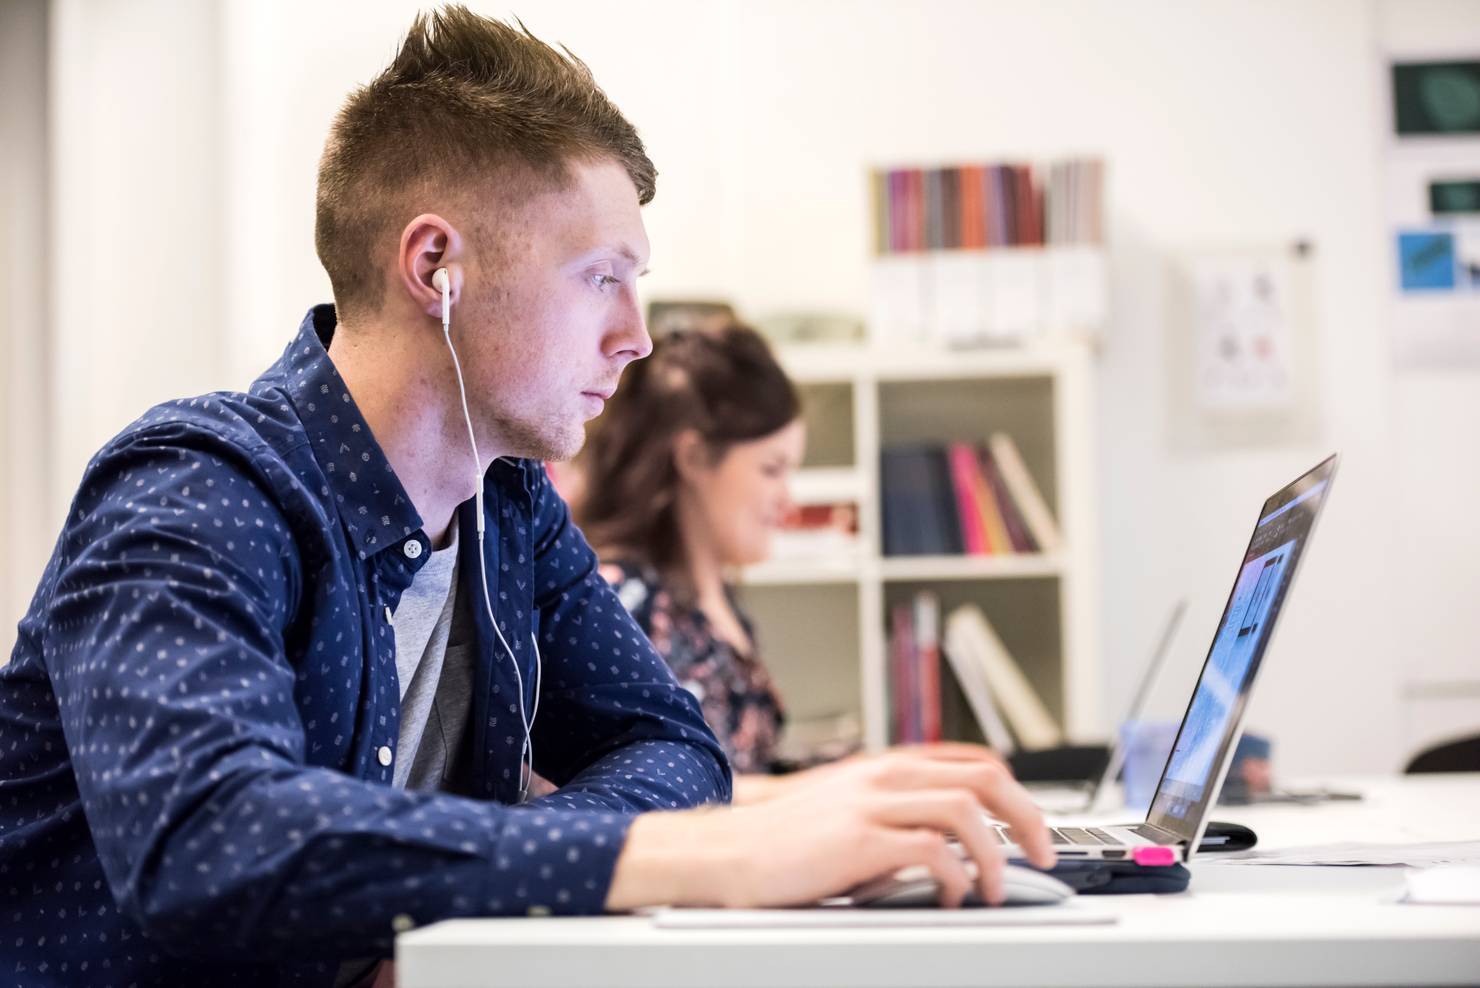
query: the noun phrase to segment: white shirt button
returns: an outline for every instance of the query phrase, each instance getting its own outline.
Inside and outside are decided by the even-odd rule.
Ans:
[[[391,766],[393,759],[393,754],[390,746],[381,746],[378,750],[377,755],[379,763],[384,767]]]
[[[384,609],[385,619],[387,623],[393,623],[393,612],[388,604]]]
[[[403,552],[408,559],[415,560],[419,558],[423,551],[423,547],[418,539],[413,538],[406,541],[403,545]]]

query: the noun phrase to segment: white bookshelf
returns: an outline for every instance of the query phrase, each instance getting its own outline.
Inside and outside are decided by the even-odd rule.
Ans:
[[[777,679],[792,721],[803,725],[833,720],[858,722],[867,746],[878,749],[889,741],[887,608],[923,588],[939,593],[946,611],[966,601],[979,603],[1072,741],[1101,740],[1097,618],[1095,503],[1090,414],[1091,352],[1087,343],[1067,342],[1020,348],[945,352],[925,344],[782,346],[779,357],[802,391],[809,452],[792,490],[799,503],[856,500],[860,511],[858,548],[852,553],[779,560],[745,570],[739,584],[756,624],[763,655]],[[1063,531],[1063,545],[1054,553],[987,556],[883,556],[879,450],[896,442],[982,441],[999,429],[1013,436]]]

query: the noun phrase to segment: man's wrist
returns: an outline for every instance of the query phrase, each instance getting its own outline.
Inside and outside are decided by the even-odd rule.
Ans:
[[[605,905],[608,912],[625,912],[644,907],[661,905],[722,906],[726,901],[725,876],[735,873],[725,865],[723,842],[708,839],[712,829],[704,820],[730,811],[707,807],[694,810],[651,812],[633,818],[617,860]]]
[[[777,798],[791,790],[794,776],[790,775],[743,774],[734,776],[733,801],[735,805],[755,804]]]

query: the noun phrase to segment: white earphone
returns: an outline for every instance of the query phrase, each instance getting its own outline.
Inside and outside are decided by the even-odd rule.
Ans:
[[[535,657],[535,704],[527,717],[525,713],[522,673],[518,659],[501,632],[491,605],[484,552],[485,519],[484,514],[483,470],[470,415],[464,380],[458,356],[450,336],[450,275],[447,268],[442,267],[433,272],[432,283],[442,294],[441,316],[444,339],[452,358],[475,467],[476,524],[481,587],[486,614],[495,633],[513,665],[518,689],[518,710],[524,734],[520,755],[519,797],[521,802],[526,798],[533,771],[532,728],[537,715],[542,674],[542,664],[535,635],[530,635]]]

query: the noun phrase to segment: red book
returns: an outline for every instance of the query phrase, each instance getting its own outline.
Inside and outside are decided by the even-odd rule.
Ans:
[[[963,546],[968,555],[987,555],[993,551],[982,521],[981,511],[978,505],[974,477],[978,469],[976,453],[970,445],[964,442],[954,442],[948,446],[948,459],[952,484],[956,498]]]
[[[1016,208],[1016,237],[1014,243],[1020,246],[1036,243],[1037,232],[1034,223],[1034,201],[1031,175],[1027,165],[1013,165],[1012,170],[1015,210]]]
[[[959,191],[961,245],[962,249],[980,249],[987,246],[984,202],[983,201],[984,179],[982,166],[967,165],[960,168]]]
[[[918,683],[920,730],[920,739],[925,742],[939,742],[942,738],[940,671],[940,604],[934,594],[923,592],[915,596],[914,612],[915,652],[918,665]]]
[[[899,743],[909,743],[918,740],[915,729],[916,691],[913,681],[916,674],[914,654],[913,626],[911,608],[907,605],[898,605],[892,609],[891,633],[892,651],[893,708],[894,742]]]
[[[1030,167],[1028,171],[1028,180],[1031,190],[1031,200],[1033,204],[1033,221],[1034,235],[1033,244],[1041,246],[1046,243],[1045,195],[1042,183],[1036,181]]]

